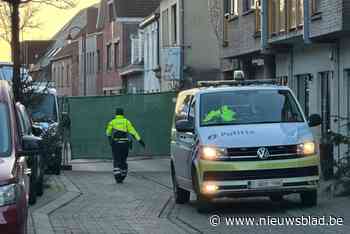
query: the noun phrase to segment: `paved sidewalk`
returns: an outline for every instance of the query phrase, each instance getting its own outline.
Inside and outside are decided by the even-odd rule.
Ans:
[[[305,208],[301,206],[297,196],[288,196],[283,203],[274,203],[265,198],[237,199],[220,201],[216,204],[216,208],[208,214],[198,214],[195,208],[194,196],[189,204],[181,205],[176,205],[173,198],[169,169],[169,158],[158,158],[154,160],[129,160],[130,173],[124,184],[116,184],[112,175],[112,163],[107,161],[73,161],[73,171],[65,172],[63,176],[57,177],[58,183],[63,185],[65,191],[52,202],[44,205],[34,211],[37,215],[33,215],[36,230],[36,234],[78,234],[147,233],[151,234],[164,233],[269,233],[303,233],[307,234],[350,233],[350,201],[349,197],[332,199],[321,192],[320,205],[314,208]],[[222,224],[214,227],[209,224],[209,218],[213,215],[218,215],[222,217],[290,217],[331,215],[344,218],[344,226],[251,226],[247,225],[229,226]],[[46,227],[49,232],[44,233]]]

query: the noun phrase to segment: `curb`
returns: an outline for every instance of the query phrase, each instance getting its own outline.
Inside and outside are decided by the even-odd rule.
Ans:
[[[66,205],[78,197],[82,194],[78,188],[63,174],[64,175],[59,176],[61,181],[65,187],[66,193],[62,195],[62,196],[40,208],[34,211],[32,215],[35,232],[37,234],[53,234],[55,233],[52,226],[50,222],[49,215],[58,209]]]

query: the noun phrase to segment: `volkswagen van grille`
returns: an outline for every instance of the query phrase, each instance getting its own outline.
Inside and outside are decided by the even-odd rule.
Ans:
[[[292,178],[312,176],[319,176],[318,166],[311,166],[309,167],[294,168],[276,169],[253,170],[241,171],[212,171],[204,172],[204,181],[217,181],[250,180],[267,179],[288,178]]]
[[[285,145],[281,146],[277,146],[255,147],[248,147],[232,148],[228,148],[227,151],[227,156],[221,157],[221,160],[226,161],[252,161],[261,160],[258,156],[257,151],[262,148],[268,149],[269,156],[263,160],[276,160],[291,159],[298,158],[298,151],[297,153],[298,146],[296,145]]]

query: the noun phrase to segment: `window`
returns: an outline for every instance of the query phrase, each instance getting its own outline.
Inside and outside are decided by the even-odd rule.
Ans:
[[[269,22],[270,34],[273,35],[277,33],[279,28],[279,0],[271,0],[269,6],[269,12],[271,12],[269,15]]]
[[[50,94],[39,94],[34,96],[35,97],[37,101],[33,103],[29,106],[28,110],[33,121],[36,122],[57,122],[57,117],[58,119],[56,105],[57,104],[55,95]]]
[[[112,66],[111,67],[112,61],[112,51],[111,51],[112,49],[111,44],[108,44],[107,47],[107,58],[106,67],[108,71],[111,70]]]
[[[70,81],[69,83],[70,77],[70,67],[68,63],[67,65],[66,74],[67,72],[66,77],[66,82],[68,87],[70,87],[70,83],[69,85]]]
[[[256,33],[261,32],[261,2],[260,0],[256,0],[255,3],[255,8],[256,10],[255,15],[256,19],[255,20],[256,26],[255,31],[258,32]]]
[[[64,67],[62,63],[61,70],[61,76],[60,74],[61,83],[62,87],[65,87],[64,76],[65,72],[64,74]]]
[[[321,0],[311,0],[312,2],[312,14],[315,14],[320,13],[321,4]]]
[[[114,65],[115,69],[118,69],[119,63],[119,43],[114,43]]]
[[[279,17],[279,31],[282,32],[286,30],[286,1],[284,0],[280,0],[279,3],[279,13],[278,11]]]
[[[288,123],[305,122],[295,100],[289,91],[285,90],[248,90],[246,91],[225,92],[217,93],[201,94],[201,101],[200,114],[201,126],[229,125],[252,124],[279,123]]]
[[[172,28],[171,35],[172,33],[172,44],[177,44],[177,6],[176,4],[172,6],[171,9],[172,20],[171,24]]]
[[[295,29],[297,26],[297,11],[298,7],[297,5],[299,0],[288,0],[288,14],[287,14],[289,18],[289,29]]]
[[[256,5],[259,0],[243,0],[243,12],[247,12],[251,10],[256,8]]]
[[[169,45],[169,16],[168,9],[164,11],[163,10],[162,17],[162,41],[163,47],[165,47]]]
[[[189,120],[194,122],[195,120],[196,111],[195,106],[196,108],[196,103],[195,98],[193,98],[191,103],[188,117]]]
[[[175,121],[177,121],[187,119],[188,113],[190,107],[190,103],[192,98],[192,96],[188,94],[186,95],[180,96],[178,99],[176,109],[176,116]]]
[[[9,154],[11,141],[10,140],[10,131],[9,118],[8,109],[6,105],[2,103],[0,103],[0,157],[8,156]]]
[[[100,50],[97,50],[97,72],[101,72],[101,55]]]
[[[224,1],[225,7],[224,5],[225,9],[225,14],[236,15],[238,15],[238,0],[226,0]]]
[[[109,15],[109,22],[112,22],[114,19],[114,14],[113,3],[109,4],[108,3]]]
[[[297,0],[297,9],[298,7],[297,16],[297,24],[298,26],[302,26],[304,23],[304,0]]]
[[[276,34],[285,32],[288,30],[295,30],[299,26],[303,26],[304,17],[304,13],[303,0],[271,0],[269,6],[269,20],[270,33],[272,36]]]

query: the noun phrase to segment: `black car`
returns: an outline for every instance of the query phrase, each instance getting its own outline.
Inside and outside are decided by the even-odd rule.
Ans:
[[[29,204],[35,204],[37,197],[43,195],[44,189],[44,176],[46,167],[43,153],[38,153],[32,157],[28,158],[28,166],[31,170],[30,181]],[[21,134],[24,136],[30,136],[34,137],[36,134],[33,133],[41,130],[33,127],[32,122],[24,105],[17,103],[16,105],[16,109],[18,113],[18,118],[19,118]]]

